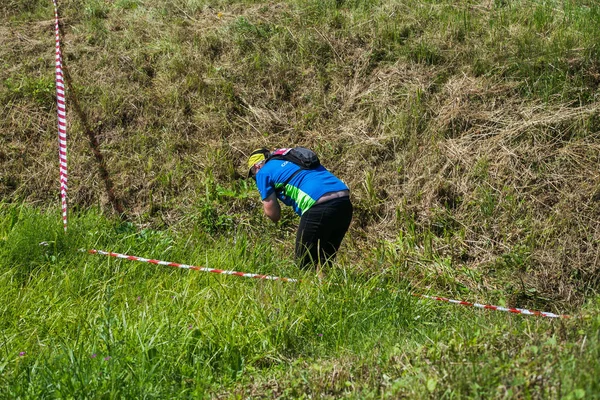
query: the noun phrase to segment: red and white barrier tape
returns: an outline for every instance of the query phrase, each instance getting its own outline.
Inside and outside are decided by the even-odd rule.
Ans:
[[[59,19],[57,1],[53,0],[55,17],[55,39],[56,43],[55,62],[55,80],[57,100],[58,137],[59,147],[60,181],[60,190],[62,210],[62,216],[64,231],[67,232],[67,140],[66,104],[65,93],[65,89],[62,65],[62,56],[60,46]]]
[[[274,281],[278,280],[286,282],[300,282],[296,279],[250,273],[239,272],[228,270],[223,270],[189,265],[152,259],[148,259],[139,257],[116,253],[99,250],[89,250],[89,254],[97,254],[135,261],[145,262],[158,265],[162,265],[185,269],[189,269],[204,272],[208,272],[227,275],[233,275],[250,278],[259,279],[270,280]]]
[[[301,282],[298,279],[240,272],[228,270],[223,270],[189,265],[157,260],[98,250],[89,250],[88,253],[93,254],[105,255],[107,256],[135,261],[145,262],[157,265],[163,265],[178,268],[195,270],[204,272],[208,272],[227,275],[233,275],[257,279],[272,280],[278,280],[286,282]],[[440,301],[486,309],[509,312],[515,314],[530,315],[551,318],[570,318],[570,316],[518,308],[509,308],[498,306],[481,304],[449,299],[441,297],[432,296],[417,294],[412,294],[415,296]]]
[[[537,311],[525,309],[515,308],[508,308],[499,306],[479,304],[480,303],[472,303],[464,301],[454,300],[441,297],[423,295],[419,294],[413,294],[414,296],[421,297],[434,300],[441,301],[468,306],[486,309],[509,312],[511,313],[518,314],[540,316],[550,318],[570,318],[570,315],[563,315],[546,312]]]

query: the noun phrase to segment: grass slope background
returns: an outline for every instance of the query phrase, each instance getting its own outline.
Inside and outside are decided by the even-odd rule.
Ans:
[[[76,394],[87,389],[109,396],[139,396],[148,381],[156,386],[149,396],[170,393],[220,393],[218,387],[240,388],[240,396],[270,392],[295,398],[299,394],[421,396],[456,395],[558,397],[597,394],[598,322],[594,318],[563,325],[467,313],[474,325],[463,326],[464,313],[424,305],[395,294],[372,292],[374,285],[388,285],[479,301],[565,312],[596,312],[599,283],[600,155],[600,7],[594,1],[288,1],[284,2],[172,0],[60,1],[64,60],[73,82],[67,97],[76,96],[95,135],[130,222],[115,221],[81,119],[69,108],[69,183],[73,233],[63,239],[50,221],[59,224],[52,2],[7,0],[0,7],[0,105],[0,184],[4,281],[5,360],[1,368],[13,394]],[[354,290],[303,288],[293,296],[289,289],[192,276],[67,255],[79,248],[99,247],[173,261],[297,277],[289,258],[296,221],[289,211],[278,228],[265,221],[254,186],[244,180],[246,156],[256,147],[302,145],[316,149],[325,165],[349,184],[357,213],[330,280],[355,283]],[[224,300],[214,322],[198,315],[196,324],[178,307],[164,305],[171,296],[183,296],[190,309],[201,310],[203,289]],[[281,311],[296,294],[310,303],[290,311],[286,328],[269,321],[259,303],[237,309],[234,302],[257,298]],[[159,315],[145,319],[131,309],[138,296]],[[47,356],[45,364],[18,356],[18,347]],[[220,339],[238,316],[249,328]],[[168,343],[163,325],[177,326],[180,339]],[[91,364],[90,355],[102,352],[114,362]],[[246,347],[236,345],[252,327],[258,332]],[[187,326],[199,324],[207,339],[203,342]],[[152,348],[141,361],[136,342]],[[333,326],[323,349],[316,342],[328,336],[321,326]],[[94,306],[70,304],[68,293]],[[45,311],[27,304],[48,304],[46,316],[31,316]],[[490,381],[473,378],[482,367]],[[390,329],[394,332],[384,341],[374,337]],[[340,311],[348,307],[356,309],[355,319]],[[408,323],[413,313],[430,319]],[[134,334],[147,325],[149,336]],[[200,381],[199,370],[211,372]]]

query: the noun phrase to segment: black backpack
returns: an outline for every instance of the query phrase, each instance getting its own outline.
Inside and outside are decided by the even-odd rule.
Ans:
[[[297,165],[303,169],[315,169],[321,165],[320,161],[316,153],[309,149],[302,147],[296,147],[292,148],[284,148],[273,151],[267,159],[267,161],[274,159],[286,160],[292,162]]]
[[[296,147],[292,148],[284,148],[273,151],[266,160],[267,162],[274,159],[289,161],[299,166],[301,168],[296,171],[285,181],[281,187],[277,189],[277,193],[282,192],[291,179],[301,171],[306,170],[315,169],[321,165],[320,161],[316,153],[309,149],[302,147]]]

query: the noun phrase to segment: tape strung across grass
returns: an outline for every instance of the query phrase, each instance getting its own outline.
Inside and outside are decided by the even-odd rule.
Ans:
[[[96,254],[109,256],[117,258],[126,259],[134,261],[146,262],[152,264],[169,266],[177,268],[188,269],[219,274],[232,275],[257,279],[271,280],[274,281],[278,280],[286,282],[300,282],[296,279],[258,274],[216,269],[189,265],[151,259],[110,252],[99,250],[89,250],[89,254]]]
[[[88,250],[88,253],[108,256],[117,258],[143,262],[159,265],[171,266],[172,267],[228,275],[233,275],[250,278],[276,281],[277,280],[285,282],[300,282],[300,280],[291,278],[240,272],[228,270],[224,270],[202,267],[144,258],[135,256],[99,250]],[[570,318],[570,316],[517,308],[507,308],[499,306],[479,304],[480,303],[472,303],[464,301],[453,300],[441,297],[430,296],[418,294],[412,294],[415,296],[440,301],[486,309],[509,312],[515,314],[530,315],[551,318]]]
[[[509,312],[514,314],[518,314],[540,316],[550,318],[570,318],[570,316],[532,310],[516,308],[509,308],[498,306],[481,304],[449,299],[442,297],[422,295],[423,294],[413,294],[414,296],[419,297],[456,304],[475,307],[477,308],[490,309],[492,310]]]

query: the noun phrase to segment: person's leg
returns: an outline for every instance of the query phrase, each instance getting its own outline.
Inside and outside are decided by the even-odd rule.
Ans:
[[[353,209],[351,202],[349,198],[341,198],[323,204],[329,206],[330,213],[328,213],[329,225],[328,233],[327,237],[322,239],[320,250],[321,252],[320,257],[328,263],[333,261],[349,228],[352,219]]]
[[[295,257],[300,267],[301,268],[306,269],[318,265],[319,259],[320,229],[322,218],[322,214],[317,204],[306,212],[301,217],[296,236],[295,253]]]
[[[301,268],[308,268],[320,264],[324,264],[333,260],[349,227],[352,217],[353,208],[349,198],[342,198],[332,200],[328,202],[315,205],[302,215],[298,229],[296,240],[295,256]]]

